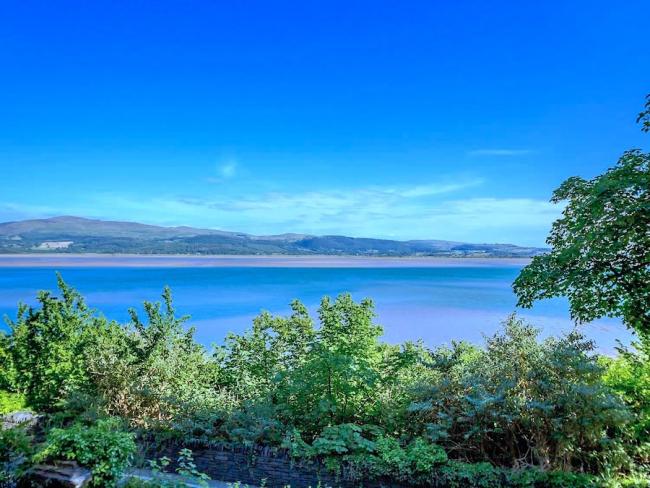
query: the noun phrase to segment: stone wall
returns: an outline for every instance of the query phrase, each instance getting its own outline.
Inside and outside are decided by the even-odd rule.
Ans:
[[[183,447],[193,450],[194,459],[198,470],[209,475],[212,479],[258,486],[265,480],[265,486],[272,488],[282,488],[289,485],[293,488],[328,487],[355,488],[361,486],[368,488],[392,487],[402,488],[387,481],[358,482],[352,480],[351,474],[344,467],[340,476],[333,475],[321,462],[291,459],[286,450],[266,447],[242,448],[233,448],[225,446],[210,447],[179,446],[170,446],[157,454],[158,457],[165,456],[173,460],[177,459],[179,450]]]

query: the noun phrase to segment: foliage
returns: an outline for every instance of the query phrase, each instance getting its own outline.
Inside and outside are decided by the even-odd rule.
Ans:
[[[292,314],[288,317],[275,317],[265,311],[253,320],[252,328],[242,335],[230,334],[226,337],[225,345],[217,349],[214,357],[220,361],[223,371],[223,382],[239,394],[240,398],[248,400],[269,394],[273,391],[286,389],[287,377],[289,373],[304,364],[310,352],[312,342],[315,336],[314,325],[305,306],[297,300],[291,303]]]
[[[429,477],[432,471],[447,463],[448,459],[446,453],[440,446],[433,444],[421,437],[416,438],[405,447],[401,446],[397,439],[382,436],[376,441],[375,456],[368,459],[372,467],[371,471],[374,475],[410,482],[418,481]]]
[[[14,412],[22,410],[26,410],[26,404],[25,400],[24,395],[9,392],[0,390],[0,415]]]
[[[372,323],[373,305],[368,299],[356,304],[349,295],[341,295],[333,303],[326,297],[321,303],[319,311],[320,327],[307,359],[302,367],[293,371],[287,404],[288,414],[304,427],[311,427],[312,432],[325,426],[362,421],[369,415],[376,391],[380,388],[380,368],[382,356],[377,339],[382,332],[381,328]]]
[[[355,302],[348,294],[323,299],[315,321],[302,303],[294,301],[288,317],[262,313],[242,335],[231,334],[211,355],[194,338],[194,331],[175,313],[169,288],[164,290],[162,303],[144,303],[144,320],[132,310],[130,322],[122,325],[102,318],[87,309],[78,294],[61,282],[61,299],[43,292],[39,308],[23,311],[10,334],[2,337],[0,352],[8,359],[0,368],[10,398],[18,400],[23,392],[30,404],[51,412],[50,423],[54,428],[37,459],[65,457],[90,466],[100,482],[111,483],[132,454],[133,437],[117,428],[106,416],[117,416],[146,443],[263,445],[288,447],[294,456],[323,460],[330,469],[362,478],[386,478],[406,483],[439,486],[562,486],[562,482],[576,486],[593,481],[585,472],[610,477],[623,472],[630,481],[643,476],[648,457],[648,344],[642,341],[635,350],[621,349],[617,358],[598,357],[592,344],[575,331],[558,338],[539,339],[539,331],[513,315],[482,347],[460,342],[428,351],[420,342],[391,345],[380,342],[382,328],[375,323],[372,301]],[[190,457],[177,463],[189,475],[199,474]],[[62,365],[46,350],[50,340],[62,357]],[[40,373],[33,374],[15,366],[30,364]],[[47,382],[38,386],[36,377]]]
[[[171,463],[170,459],[166,457],[149,461],[149,465],[154,475],[154,480],[143,481],[134,479],[128,482],[127,487],[136,488],[182,488],[186,486],[188,482],[202,486],[208,486],[209,476],[199,471],[194,461],[192,451],[188,449],[182,449],[178,455],[176,472],[182,479],[182,481],[165,475],[164,473]]]
[[[45,445],[34,457],[37,462],[60,459],[73,460],[84,466],[89,467],[92,472],[92,485],[100,487],[114,486],[128,465],[136,448],[133,435],[122,430],[119,422],[113,419],[103,419],[90,426],[77,423],[65,429],[58,428],[52,429],[48,435]]]
[[[504,331],[487,338],[485,350],[479,351],[457,343],[452,350],[444,348],[434,353],[432,367],[441,372],[437,380],[420,391],[411,409],[416,419],[427,424],[432,439],[444,446],[452,456],[470,461],[488,461],[494,464],[518,467],[536,466],[542,469],[601,471],[606,466],[621,466],[628,460],[623,448],[624,427],[630,416],[622,402],[602,381],[604,371],[591,352],[594,346],[575,331],[562,338],[537,341],[539,331],[512,315],[504,325]]]
[[[21,476],[29,465],[29,457],[31,453],[31,441],[24,429],[17,427],[6,429],[0,427],[0,488],[14,488]]]
[[[590,181],[575,176],[568,179],[553,193],[552,203],[567,202],[562,217],[554,223],[547,242],[552,248],[549,253],[534,257],[531,263],[525,267],[514,283],[514,289],[519,298],[519,306],[530,307],[535,300],[557,296],[568,296],[572,318],[580,322],[588,322],[603,316],[619,316],[630,327],[641,333],[650,333],[650,210],[650,154],[632,150],[623,154],[616,166]]]
[[[55,297],[48,292],[40,292],[37,299],[41,307],[37,309],[20,304],[16,321],[8,321],[12,333],[3,342],[4,355],[10,354],[12,372],[1,376],[13,378],[11,386],[14,390],[25,394],[28,405],[39,410],[51,410],[68,393],[86,382],[82,360],[82,338],[84,330],[90,327],[96,319],[79,294],[63,282],[62,278],[58,275],[58,281],[61,297]]]
[[[650,341],[646,339],[634,344],[631,348],[621,347],[617,358],[602,358],[602,362],[606,365],[606,373],[603,381],[611,388],[618,393],[634,415],[630,424],[634,449],[633,455],[639,465],[650,466]]]
[[[496,467],[486,462],[471,463],[452,461],[440,469],[434,476],[440,486],[451,487],[481,487],[490,488],[497,487],[520,488],[533,488],[537,487],[552,488],[592,488],[596,486],[596,481],[594,477],[585,474],[559,471],[544,471],[537,469],[505,469]]]
[[[642,131],[646,132],[650,132],[650,93],[646,97],[646,102],[643,110],[639,114],[637,118],[637,123],[642,123]]]
[[[255,422],[245,423],[240,416],[235,429],[239,439],[246,432],[245,440],[282,439],[282,425],[297,428],[312,441],[324,427],[349,423],[370,424],[380,422],[396,428],[396,418],[408,405],[408,388],[426,375],[426,369],[418,368],[426,354],[422,346],[408,343],[401,347],[384,345],[377,341],[383,330],[372,322],[374,314],[372,301],[366,300],[356,304],[349,295],[344,294],[333,300],[324,298],[318,311],[319,327],[315,327],[304,305],[296,301],[292,303],[292,314],[288,317],[274,317],[265,312],[254,320],[252,329],[242,335],[229,335],[224,346],[215,352],[225,384],[239,396],[243,408]]]
[[[352,424],[342,424],[325,427],[322,431],[313,441],[310,445],[303,440],[300,432],[296,430],[285,438],[284,445],[290,448],[292,455],[299,457],[322,457],[335,456],[343,454],[352,454],[357,455],[371,453],[375,451],[375,443],[366,437],[364,437],[364,429],[358,425]]]
[[[106,402],[106,410],[109,414],[122,416],[129,419],[133,424],[145,427],[157,424],[164,425],[192,416],[206,410],[217,410],[228,404],[227,396],[220,395],[215,386],[216,365],[206,354],[203,347],[193,340],[194,329],[185,330],[183,326],[188,317],[175,317],[170,290],[166,288],[163,293],[164,309],[160,303],[145,302],[146,323],[141,321],[135,310],[131,310],[131,324],[124,326],[105,322],[96,327],[88,338],[84,356],[88,375],[95,390]]]
[[[13,390],[16,385],[16,369],[13,360],[13,356],[11,347],[12,343],[12,336],[7,334],[3,331],[0,331],[0,366],[0,391],[9,390]]]

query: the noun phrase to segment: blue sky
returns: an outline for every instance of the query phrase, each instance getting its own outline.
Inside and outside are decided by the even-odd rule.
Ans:
[[[193,225],[262,234],[297,232],[395,238],[428,238],[541,245],[560,209],[547,202],[553,189],[569,175],[591,177],[614,164],[623,149],[648,146],[634,119],[650,89],[650,50],[647,39],[650,2],[549,1],[545,2],[456,1],[373,2],[243,2],[239,1],[139,2],[3,2],[0,18],[0,164],[3,185],[0,194],[0,221],[67,214],[169,225]]]

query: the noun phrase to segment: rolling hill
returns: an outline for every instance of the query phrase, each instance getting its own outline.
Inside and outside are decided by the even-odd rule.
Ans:
[[[187,227],[165,227],[131,222],[107,221],[69,216],[0,223],[0,253],[104,253],[127,254],[191,254],[270,255],[274,254],[293,255],[348,255],[371,256],[438,256],[529,257],[545,252],[542,248],[524,247],[509,244],[476,244],[439,240],[417,240],[405,241],[339,236],[321,236],[301,234],[285,234],[269,236],[258,236],[242,233]]]

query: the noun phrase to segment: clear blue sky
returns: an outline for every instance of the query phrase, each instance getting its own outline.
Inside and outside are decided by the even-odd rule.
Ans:
[[[3,1],[0,17],[0,221],[66,214],[171,225],[183,224],[263,234],[293,232],[400,238],[431,238],[540,245],[559,209],[547,203],[553,189],[569,175],[594,176],[613,164],[624,149],[649,145],[634,121],[650,88],[650,46],[648,42],[649,1],[583,1],[509,2],[489,1],[358,2],[130,1],[31,2]]]

